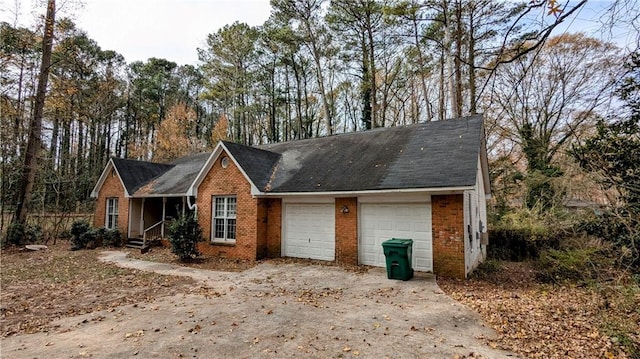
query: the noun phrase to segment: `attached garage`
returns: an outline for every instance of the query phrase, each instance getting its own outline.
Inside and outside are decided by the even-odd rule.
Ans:
[[[360,232],[358,249],[359,253],[359,263],[362,264],[382,267],[386,265],[382,244],[386,240],[392,238],[404,238],[413,240],[412,268],[418,271],[433,271],[433,259],[431,225],[431,206],[429,202],[421,202],[419,203],[361,203],[359,211],[360,217]]]
[[[331,261],[335,260],[335,212],[333,203],[285,203],[283,211],[283,238],[282,255],[286,257],[306,258]]]

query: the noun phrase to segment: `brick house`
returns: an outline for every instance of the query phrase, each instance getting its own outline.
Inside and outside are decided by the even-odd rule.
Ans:
[[[254,260],[283,256],[324,260],[347,264],[386,266],[381,242],[390,238],[410,238],[414,240],[412,262],[413,269],[447,276],[464,278],[485,258],[487,245],[486,200],[490,195],[485,137],[482,116],[478,115],[459,119],[380,129],[252,147],[224,141],[219,142],[212,152],[188,156],[169,164],[164,164],[111,158],[91,194],[97,201],[94,226],[118,228],[130,238],[142,237],[154,233],[162,238],[166,222],[187,211],[195,212],[206,240],[198,245],[204,255]]]

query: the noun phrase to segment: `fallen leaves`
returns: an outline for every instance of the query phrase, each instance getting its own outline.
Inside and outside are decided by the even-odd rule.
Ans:
[[[70,251],[68,243],[62,242],[60,244],[51,246],[45,251],[29,252],[2,249],[0,284],[2,288],[0,295],[0,323],[2,337],[24,333],[33,333],[51,330],[50,323],[56,319],[89,313],[101,310],[111,310],[122,305],[143,302],[149,302],[159,297],[189,291],[193,284],[193,280],[121,268],[101,262],[97,258],[101,252],[88,250]],[[90,321],[101,321],[105,317],[99,316]],[[216,296],[214,291],[208,295]]]
[[[493,348],[499,348],[513,351],[530,358],[565,358],[569,357],[592,358],[601,358],[611,354],[617,358],[626,358],[624,351],[613,343],[610,336],[603,330],[608,317],[621,317],[607,305],[600,292],[594,289],[567,285],[555,286],[537,283],[532,275],[517,275],[528,270],[525,263],[505,263],[506,268],[499,278],[472,279],[464,281],[439,279],[438,284],[447,294],[478,312],[498,333],[498,340],[489,340],[488,344]],[[635,332],[640,332],[640,310],[626,319],[630,322],[635,321]]]

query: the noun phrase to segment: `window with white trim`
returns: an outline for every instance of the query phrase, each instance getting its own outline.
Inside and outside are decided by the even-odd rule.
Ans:
[[[118,198],[107,198],[106,207],[106,216],[105,227],[109,229],[114,229],[118,227]]]
[[[213,241],[229,243],[235,243],[236,237],[236,224],[237,200],[235,196],[229,196],[225,197],[213,197]]]

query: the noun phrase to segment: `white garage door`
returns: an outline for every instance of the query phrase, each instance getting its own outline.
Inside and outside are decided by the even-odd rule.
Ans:
[[[290,257],[318,259],[331,261],[335,259],[335,223],[334,204],[285,204],[284,217],[284,236],[283,256]]]
[[[386,266],[385,257],[381,243],[386,240],[393,238],[413,239],[412,268],[419,271],[433,271],[432,256],[431,211],[430,203],[406,203],[400,204],[388,203],[382,204],[362,203],[360,207],[360,227],[359,260],[361,264],[377,266]]]

